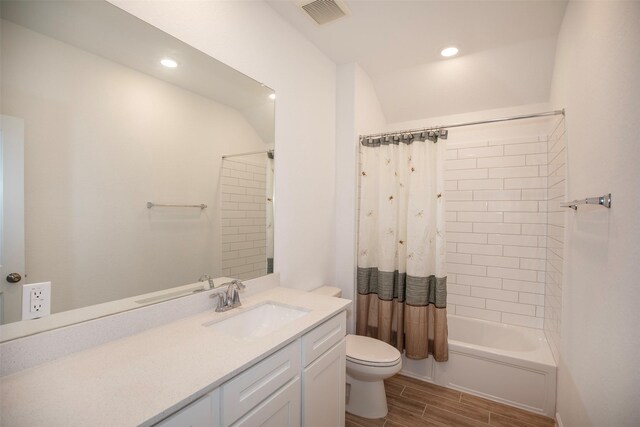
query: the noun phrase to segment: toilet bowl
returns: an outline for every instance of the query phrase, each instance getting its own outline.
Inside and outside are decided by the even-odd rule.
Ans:
[[[384,418],[387,414],[388,410],[383,380],[392,376],[399,372],[402,366],[401,354],[396,348],[382,341],[369,337],[353,335],[347,335],[346,340],[347,355],[346,360],[346,368],[348,391],[348,400],[346,406],[346,412],[365,418]]]
[[[384,385],[384,379],[391,377],[400,371],[402,366],[401,354],[396,348],[382,341],[369,337],[354,335],[346,335],[346,361],[347,395],[346,412],[365,418],[384,418],[387,414],[388,410]],[[313,291],[315,293],[337,297],[341,296],[340,288],[328,287],[323,287]]]

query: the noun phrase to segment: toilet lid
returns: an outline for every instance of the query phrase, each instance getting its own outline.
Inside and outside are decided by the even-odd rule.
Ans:
[[[368,337],[355,335],[346,335],[346,350],[347,358],[363,364],[374,365],[393,365],[397,363],[401,356],[400,352],[392,346],[380,340]]]

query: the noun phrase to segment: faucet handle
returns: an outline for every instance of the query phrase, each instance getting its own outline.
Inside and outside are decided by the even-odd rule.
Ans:
[[[226,293],[224,292],[215,292],[209,295],[210,298],[218,298],[218,301],[217,306],[215,310],[217,312],[222,312],[227,310],[228,302],[229,301]]]
[[[235,279],[231,281],[239,288],[237,289],[243,290],[247,287],[246,286],[242,281],[238,279]]]
[[[233,279],[229,282],[223,283],[220,287],[228,286],[227,287],[227,292],[230,296],[232,289],[235,289],[243,290],[247,287],[240,280],[236,279]]]

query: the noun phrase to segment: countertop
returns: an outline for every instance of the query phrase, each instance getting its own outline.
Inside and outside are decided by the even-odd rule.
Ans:
[[[301,336],[324,321],[348,308],[350,301],[287,288],[278,287],[242,299],[244,305],[224,313],[216,313],[212,310],[111,342],[1,378],[0,383],[0,423],[3,427],[16,426],[119,426],[152,425],[211,391],[232,377]],[[202,325],[213,320],[229,317],[267,301],[271,301],[307,309],[308,313],[273,333],[259,338],[243,339],[230,337]]]

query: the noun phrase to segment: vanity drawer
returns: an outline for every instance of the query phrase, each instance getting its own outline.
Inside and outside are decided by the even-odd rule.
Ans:
[[[302,338],[302,350],[303,366],[307,366],[320,356],[342,340],[346,334],[346,312],[342,312],[306,334]]]
[[[223,425],[228,426],[261,402],[300,373],[300,349],[299,339],[291,344],[253,366],[232,379],[222,386]]]

